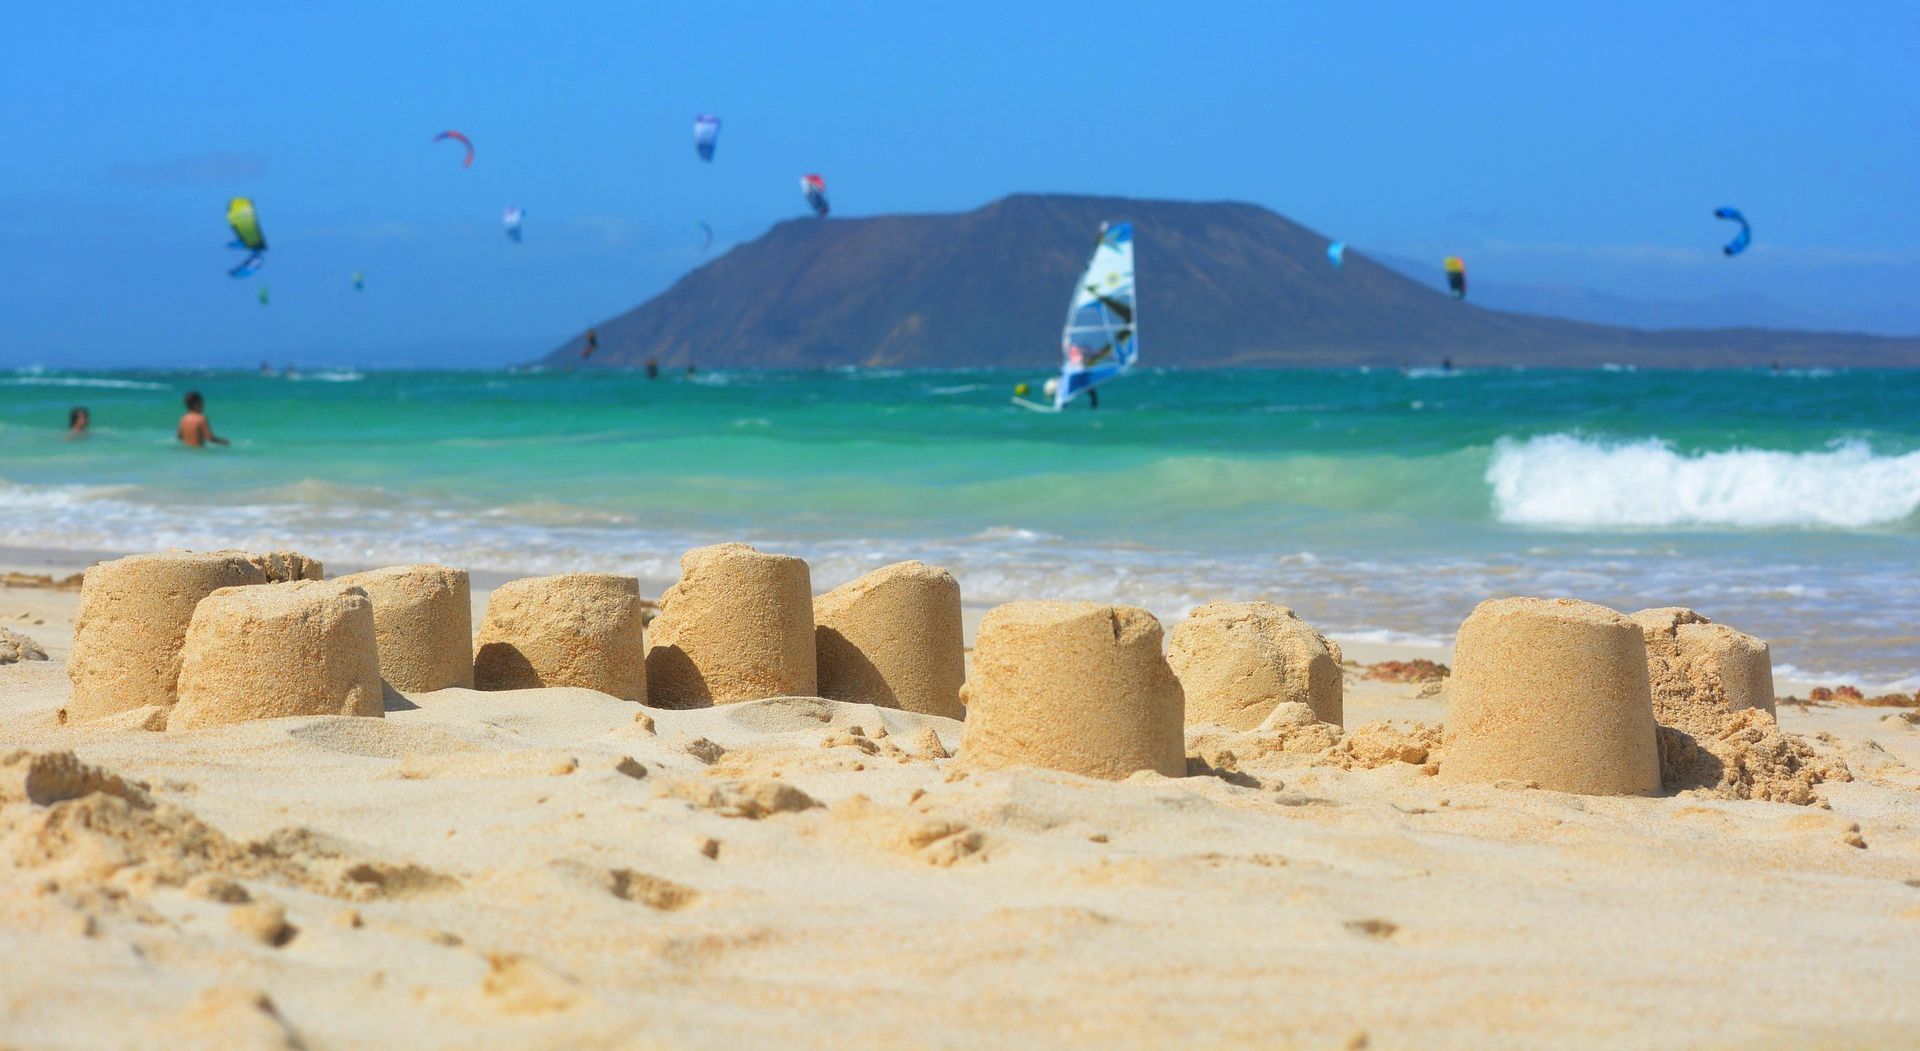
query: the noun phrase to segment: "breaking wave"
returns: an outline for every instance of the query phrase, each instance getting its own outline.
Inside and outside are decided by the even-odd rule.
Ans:
[[[1518,440],[1503,438],[1496,442],[1486,474],[1498,520],[1515,525],[1575,527],[1689,527],[1861,529],[1904,522],[1920,513],[1920,451],[1879,456],[1863,441],[1843,441],[1821,451],[1796,452],[1750,449],[1684,454],[1657,437],[1631,442],[1602,442],[1565,433]]]

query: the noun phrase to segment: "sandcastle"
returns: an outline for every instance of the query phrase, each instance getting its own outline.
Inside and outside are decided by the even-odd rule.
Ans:
[[[1690,609],[1670,607],[1641,610],[1630,617],[1641,628],[1647,651],[1653,706],[1658,723],[1696,736],[1717,732],[1724,716],[1749,708],[1776,714],[1769,646],[1764,641],[1711,621]]]
[[[1521,781],[1552,790],[1599,795],[1645,794],[1660,790],[1660,773],[1645,647],[1639,625],[1611,609],[1571,599],[1510,598],[1482,602],[1462,625],[1457,635],[1441,776],[1453,782]]]
[[[1239,603],[1213,602],[1195,608],[1171,632],[1168,660],[1185,694],[1185,722],[1191,724],[1211,723],[1239,730],[1254,729],[1282,703],[1305,703],[1319,721],[1339,725],[1343,718],[1343,658],[1339,648],[1286,607],[1264,602]]]
[[[575,573],[513,580],[501,585],[491,594],[477,639],[474,672],[475,686],[484,691],[566,686],[597,690],[625,700],[644,702],[649,698],[642,613],[637,579],[613,574]]]
[[[197,603],[220,588],[267,583],[264,573],[240,552],[201,553],[173,550],[105,561],[89,568],[84,577],[68,671],[73,690],[66,711],[74,719],[93,719],[145,706],[171,707],[176,702],[182,650]]]
[[[167,723],[170,731],[289,716],[334,715],[382,717],[383,713],[373,607],[364,590],[334,582],[296,581],[263,586],[224,588],[201,600],[193,613],[179,664],[178,699]]]
[[[815,635],[809,569],[802,559],[760,552],[745,544],[729,543],[689,550],[681,559],[682,578],[661,596],[659,616],[653,621],[647,659],[651,704],[666,708],[687,708],[789,695],[813,696],[817,691]]]
[[[971,674],[961,693],[968,711],[959,759],[967,766],[986,768],[1032,765],[1106,779],[1122,779],[1142,769],[1179,777],[1185,773],[1182,688],[1162,654],[1160,623],[1145,610],[1087,602],[1025,601],[997,606],[986,614],[978,631]]]
[[[455,687],[472,688],[474,684],[473,632],[468,572],[437,565],[393,566],[338,578],[337,583],[363,588],[373,604],[381,677],[393,689],[405,692],[426,692]]]
[[[242,555],[263,572],[269,583],[278,583],[305,580],[317,581],[324,579],[324,566],[319,560],[289,550],[279,550],[265,553],[223,552]]]
[[[813,600],[819,696],[958,719],[965,714],[958,695],[966,674],[960,591],[956,578],[944,570],[915,560],[882,567]]]

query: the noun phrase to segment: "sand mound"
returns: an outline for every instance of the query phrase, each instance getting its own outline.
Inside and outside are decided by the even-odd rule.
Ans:
[[[1371,769],[1401,765],[1421,767],[1423,773],[1434,773],[1442,735],[1441,728],[1417,724],[1403,726],[1387,722],[1368,722],[1343,735],[1340,727],[1318,720],[1310,707],[1300,702],[1279,706],[1259,727],[1248,731],[1221,733],[1201,729],[1189,735],[1188,750],[1202,768],[1195,771],[1227,775],[1238,771],[1259,772],[1304,767],[1330,767],[1340,769]]]
[[[296,581],[319,581],[324,579],[324,570],[321,561],[291,551],[282,550],[263,553],[253,553],[233,551],[222,553],[239,555],[261,570],[269,583],[284,583]]]
[[[966,676],[960,588],[953,576],[944,570],[913,560],[883,567],[816,598],[813,603],[819,692],[824,697],[953,718],[965,717],[958,693]]]
[[[280,1013],[268,994],[258,989],[232,985],[215,985],[200,991],[189,1004],[170,1020],[167,1044],[178,1047],[213,1047],[251,1051],[298,1051],[306,1046]]]
[[[1782,732],[1771,714],[1752,707],[1718,715],[1712,725],[1696,734],[1665,726],[1658,731],[1662,786],[1673,791],[1702,790],[1708,794],[1727,798],[1750,799],[1806,805],[1818,802],[1813,786],[1830,781],[1852,781],[1852,776],[1844,760],[1820,756],[1802,738]],[[1696,714],[1696,727],[1709,717]]]
[[[67,710],[74,719],[92,719],[147,706],[173,707],[188,628],[198,602],[222,588],[266,583],[266,576],[240,552],[198,553],[177,550],[100,562],[86,571],[67,671],[73,687]]]
[[[579,1004],[583,997],[578,980],[572,976],[534,959],[513,953],[493,953],[487,959],[489,969],[481,985],[481,991],[488,1001],[503,1013],[515,1015],[536,1015],[568,1010]]]
[[[1769,648],[1764,641],[1710,621],[1693,610],[1675,607],[1640,610],[1630,618],[1641,627],[1648,655],[1652,699],[1658,724],[1692,734],[1714,734],[1729,713],[1753,708],[1773,715],[1775,706]]]
[[[858,793],[830,806],[819,834],[836,843],[864,851],[943,868],[968,859],[982,860],[987,837],[963,821],[924,815],[905,808],[881,805]]]
[[[388,567],[338,578],[337,584],[361,587],[372,601],[381,678],[393,689],[404,692],[429,692],[447,688],[472,688],[475,681],[469,576],[465,571],[436,565],[405,565]]]
[[[644,702],[649,698],[644,633],[637,579],[609,574],[578,573],[512,580],[492,592],[478,636],[474,672],[475,686],[484,691],[499,691],[548,687],[578,687],[600,691],[623,700]]]
[[[176,705],[167,721],[169,731],[299,715],[383,716],[383,708],[372,606],[364,591],[336,583],[303,580],[269,586],[220,589],[195,608],[183,651]]]
[[[1264,602],[1241,603],[1213,602],[1195,608],[1172,631],[1167,658],[1185,693],[1185,721],[1189,724],[1211,723],[1246,730],[1257,726],[1280,703],[1306,703],[1320,720],[1337,725],[1342,721],[1343,657],[1338,647],[1286,607]]]
[[[0,627],[0,665],[15,663],[21,661],[43,661],[48,659],[46,652],[31,637]]]
[[[147,789],[98,766],[81,762],[70,752],[15,752],[0,760],[0,807],[19,802],[28,806],[6,809],[0,820],[0,851],[14,866],[43,870],[78,887],[110,883],[139,890],[155,887],[182,887],[207,876],[275,881],[312,892],[356,900],[412,897],[457,889],[458,881],[420,865],[358,857],[326,838],[301,828],[282,829],[263,839],[244,843],[226,836],[183,807],[156,801]],[[244,891],[202,896],[247,900]]]
[[[1146,610],[1084,602],[1012,602],[990,609],[979,626],[971,675],[963,690],[968,715],[958,761],[976,769],[1031,765],[1117,781],[1143,769],[1174,777],[1185,775],[1182,689],[1162,653],[1160,623]]]
[[[1455,782],[1521,781],[1558,791],[1603,795],[1646,794],[1660,789],[1660,771],[1645,645],[1640,627],[1614,610],[1570,599],[1512,598],[1482,602],[1460,627],[1449,691],[1443,778]]]
[[[780,813],[797,812],[821,806],[819,802],[797,787],[782,781],[727,781],[707,782],[683,780],[671,783],[663,794],[692,804],[695,808],[714,812],[721,816],[758,820]]]
[[[817,695],[817,660],[810,576],[806,562],[794,557],[762,553],[743,543],[728,543],[693,549],[681,557],[681,579],[661,596],[659,614],[653,622],[646,666],[652,681],[650,703],[656,707],[683,709],[789,695]]]

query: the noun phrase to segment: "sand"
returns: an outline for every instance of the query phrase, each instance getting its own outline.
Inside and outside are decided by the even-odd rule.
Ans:
[[[1344,732],[1284,704],[1259,728],[1188,739],[1190,776],[1104,781],[1028,768],[960,773],[958,721],[816,698],[777,698],[688,711],[653,710],[587,690],[444,691],[391,698],[385,720],[316,715],[158,734],[127,720],[62,724],[76,594],[0,588],[0,622],[35,637],[52,658],[0,667],[0,1047],[748,1047],[1906,1047],[1920,1042],[1911,978],[1920,958],[1920,728],[1881,707],[1780,704],[1779,729],[1851,768],[1854,780],[1819,784],[1813,806],[1689,794],[1605,798],[1497,785],[1445,785],[1433,772],[1447,699],[1347,672]],[[1451,657],[1445,650],[1359,644],[1335,638],[1353,661]]]

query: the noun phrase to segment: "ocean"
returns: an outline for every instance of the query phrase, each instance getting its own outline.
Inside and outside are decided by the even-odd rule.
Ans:
[[[593,568],[671,580],[683,549],[730,538],[809,558],[820,589],[891,561],[916,557],[951,568],[971,603],[1063,596],[1144,605],[1168,621],[1206,599],[1270,599],[1290,606],[1339,640],[1445,641],[1478,600],[1510,594],[1571,595],[1625,610],[1679,604],[1768,639],[1784,675],[1915,689],[1920,675],[1920,373],[1852,371],[1145,371],[1110,385],[1097,412],[1029,413],[1008,403],[1014,383],[1043,377],[1002,371],[714,372],[649,380],[637,373],[318,371],[287,378],[232,371],[65,372],[36,369],[0,373],[0,545],[125,552],[163,547],[293,547],[339,566],[434,560],[481,571],[534,573]],[[193,454],[171,439],[185,390],[203,390],[214,428],[234,446]],[[67,409],[89,407],[94,431],[86,441],[63,440]]]

